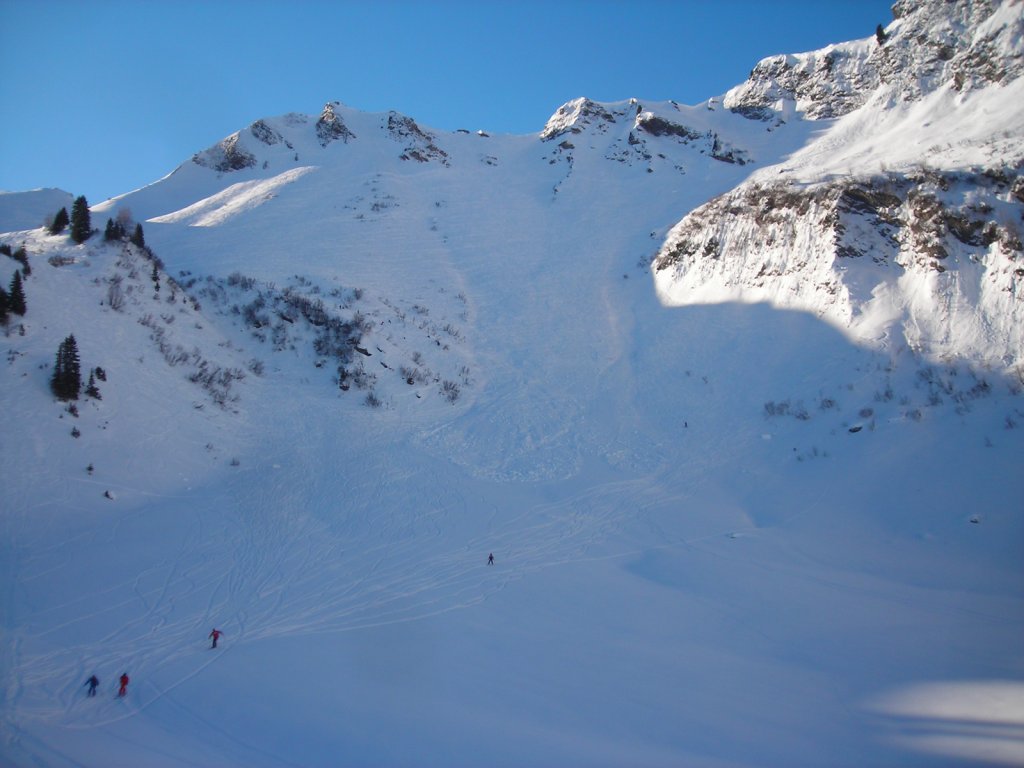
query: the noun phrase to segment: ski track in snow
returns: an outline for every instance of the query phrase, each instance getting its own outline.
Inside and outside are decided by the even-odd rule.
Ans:
[[[386,514],[340,536],[330,534],[318,520],[286,512],[308,508],[310,502],[295,490],[303,472],[301,460],[292,472],[276,471],[285,482],[258,485],[257,497],[274,501],[237,504],[234,530],[209,531],[202,514],[191,515],[174,556],[152,564],[89,598],[104,607],[84,612],[77,601],[53,605],[28,619],[28,625],[45,624],[46,628],[23,639],[33,644],[67,633],[74,625],[107,624],[92,641],[21,659],[14,673],[20,690],[52,691],[55,706],[36,708],[16,698],[13,704],[25,715],[70,728],[96,728],[134,715],[197,675],[233,645],[281,636],[345,632],[416,620],[475,605],[516,580],[548,568],[591,559],[625,558],[642,550],[617,547],[611,552],[590,553],[643,513],[643,498],[685,509],[689,498],[702,495],[699,481],[685,493],[666,494],[645,477],[593,483],[576,494],[500,517],[492,510],[483,530],[455,543],[450,531],[443,537],[448,509],[465,509],[468,502],[456,492],[437,488],[410,516]],[[97,668],[110,668],[111,659],[123,660],[135,680],[127,700],[104,704],[98,712],[83,703],[80,682]],[[23,564],[25,582],[59,569],[66,549],[88,549],[89,542],[76,537]],[[365,509],[387,509],[381,498],[384,473],[363,472],[365,488],[351,489],[353,497],[365,498]],[[719,528],[699,535],[661,539],[660,549],[690,548],[738,529]],[[213,624],[226,629],[225,641],[217,653],[207,653],[203,639]],[[714,453],[716,463],[741,454],[749,446],[738,440]],[[496,568],[483,565],[487,551],[500,552]],[[679,487],[675,470],[658,482]],[[688,477],[703,477],[702,467],[690,464]],[[60,623],[47,623],[47,613],[62,617]],[[47,561],[46,570],[34,572],[38,561]],[[125,624],[120,618],[127,614],[136,616]],[[116,540],[120,523],[109,536]]]
[[[86,643],[23,659],[14,671],[20,690],[53,690],[58,708],[37,710],[34,716],[72,728],[101,726],[129,716],[153,703],[216,661],[219,654],[205,653],[199,643],[212,623],[228,628],[221,653],[230,653],[231,645],[282,635],[348,631],[413,620],[474,605],[528,573],[587,557],[587,549],[612,533],[622,515],[632,512],[636,481],[602,485],[570,498],[496,522],[488,533],[472,536],[458,546],[424,556],[424,540],[395,530],[396,524],[385,519],[361,540],[345,540],[345,552],[337,552],[338,542],[290,524],[289,518],[250,519],[233,547],[211,559],[194,555],[208,535],[200,515],[194,516],[174,558],[153,564],[92,598],[104,607],[86,612],[66,604],[52,606],[45,612],[68,617],[25,639],[34,645],[48,636],[67,633],[72,625],[107,622],[114,627]],[[110,659],[122,659],[135,680],[128,701],[105,705],[101,715],[83,704],[80,682],[96,668],[110,667]],[[418,528],[432,524],[425,513],[401,524]],[[189,671],[169,681],[160,669],[183,666]],[[500,553],[497,567],[487,568],[482,560],[491,549]],[[177,617],[177,604],[200,610]],[[29,625],[45,623],[45,614],[29,616]],[[32,709],[26,702],[13,701],[25,715]],[[137,617],[124,624],[119,618],[132,611]],[[287,491],[274,498],[287,507]],[[337,584],[333,590],[322,591],[323,584]],[[67,545],[80,548],[84,542],[70,541]],[[620,506],[608,501],[620,497]]]

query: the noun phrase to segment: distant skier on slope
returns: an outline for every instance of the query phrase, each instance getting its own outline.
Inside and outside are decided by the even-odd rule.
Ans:
[[[126,694],[127,687],[130,679],[127,673],[123,673],[119,679],[120,685],[118,696],[123,698]]]
[[[96,690],[99,684],[99,681],[96,675],[92,675],[88,679],[85,684],[89,686],[87,694],[90,698],[96,696]]]
[[[494,557],[493,553],[490,553],[488,558],[487,565],[490,565],[489,566],[494,564]]]
[[[216,649],[219,637],[223,634],[219,629],[214,628],[211,632],[209,636],[212,640],[211,648]]]

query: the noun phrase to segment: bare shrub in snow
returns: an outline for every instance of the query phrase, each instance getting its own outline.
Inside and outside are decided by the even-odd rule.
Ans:
[[[189,380],[200,385],[217,405],[224,407],[230,402],[235,402],[239,399],[237,394],[231,394],[232,384],[236,381],[244,379],[245,373],[237,369],[229,369],[211,364],[206,360],[200,357],[197,369],[189,376]],[[197,349],[195,355],[199,354]]]
[[[459,385],[455,382],[446,379],[442,384],[441,389],[442,394],[450,403],[454,404],[458,399],[461,393]]]
[[[361,333],[356,322],[348,323],[337,317],[331,317],[326,319],[313,343],[314,351],[319,355],[333,357],[343,364],[348,363],[352,358],[354,348],[361,341]]]
[[[353,315],[351,323],[364,334],[372,330],[374,324],[362,312],[356,311]]]
[[[125,300],[123,286],[122,288],[123,279],[121,275],[114,275],[110,280],[107,292],[107,303],[110,308],[119,312],[123,310]]]
[[[248,326],[259,329],[270,323],[269,316],[265,310],[266,301],[262,295],[259,295],[250,303],[242,307],[241,312],[243,319]]]
[[[418,384],[425,384],[429,379],[429,372],[425,372],[421,369],[417,367],[410,368],[407,366],[399,366],[399,372],[402,377],[409,385]]]
[[[254,289],[257,283],[256,279],[251,277],[246,276],[237,271],[232,273],[228,276],[226,281],[228,286],[234,287],[238,287],[246,291],[250,291]]]

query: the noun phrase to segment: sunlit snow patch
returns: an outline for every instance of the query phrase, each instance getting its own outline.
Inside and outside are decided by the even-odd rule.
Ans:
[[[200,227],[216,226],[241,213],[256,208],[274,198],[282,187],[295,181],[310,172],[316,170],[316,166],[304,166],[287,171],[271,178],[237,183],[214,195],[175,212],[151,219],[155,223],[177,223]]]
[[[914,750],[963,760],[980,761],[1001,765],[1019,765],[1024,763],[1024,682],[1005,680],[919,683],[881,695],[869,704],[869,709],[886,717],[886,725],[893,740]]]

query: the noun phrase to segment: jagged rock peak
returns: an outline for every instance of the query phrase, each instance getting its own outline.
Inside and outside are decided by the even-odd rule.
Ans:
[[[433,159],[448,165],[448,154],[436,145],[436,137],[431,133],[423,129],[411,118],[392,111],[387,116],[385,128],[392,139],[407,145],[400,158],[404,160],[415,160],[421,162],[428,162]]]
[[[867,63],[870,46],[868,40],[831,46],[816,52],[773,56],[763,59],[753,69],[747,81],[729,91],[723,100],[725,107],[748,118],[764,120],[773,119],[786,102],[795,102],[797,109],[814,119],[837,117],[861,106],[878,82],[877,73]]]
[[[285,141],[281,134],[263,120],[258,120],[249,126],[249,130],[257,140],[269,146]]]
[[[341,140],[346,143],[355,136],[347,127],[341,118],[335,113],[334,108],[335,103],[327,102],[316,124],[316,132],[321,145],[325,147],[330,143],[336,140]]]
[[[617,115],[604,106],[585,97],[581,97],[570,101],[560,107],[547,122],[539,137],[545,141],[567,133],[578,134],[588,127],[606,128],[608,124],[614,123]],[[631,100],[630,104],[636,104],[635,100]]]
[[[906,87],[910,99],[946,84],[959,91],[971,90],[994,83],[1006,84],[1024,73],[1024,50],[1020,44],[1024,34],[1024,6],[1017,0],[901,0],[892,7],[896,21],[891,27],[890,38],[871,53],[885,83],[892,81]],[[900,80],[901,74],[911,76]],[[914,82],[915,69],[918,82]]]
[[[1005,83],[1019,76],[1024,69],[1019,41],[1024,33],[1024,6],[1015,0],[901,0],[892,7],[895,19],[880,35],[830,46],[814,52],[767,57],[755,66],[746,82],[730,90],[724,98],[724,106],[752,119],[770,119],[784,102],[795,102],[797,109],[814,119],[838,117],[857,109],[882,87],[898,100],[912,101],[945,85],[964,91],[994,83]]]
[[[251,167],[256,163],[256,158],[242,147],[240,143],[240,132],[236,132],[222,140],[212,147],[193,156],[192,163],[221,172],[235,171]]]

